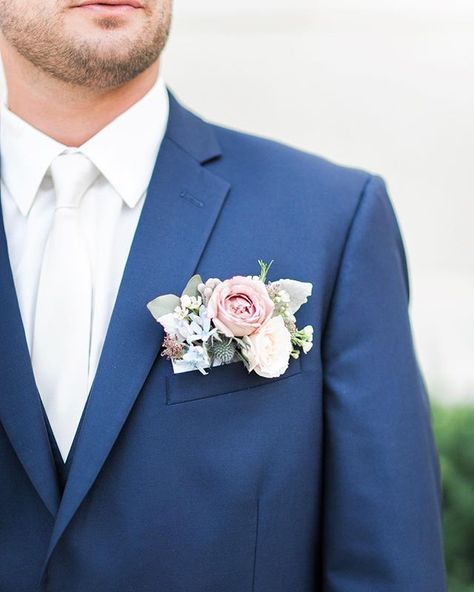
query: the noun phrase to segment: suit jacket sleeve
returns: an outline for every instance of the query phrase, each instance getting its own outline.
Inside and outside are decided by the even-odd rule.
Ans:
[[[439,462],[432,432],[430,406],[415,354],[409,317],[409,285],[405,252],[396,217],[382,179],[371,176],[360,197],[345,242],[322,341],[322,353],[324,372],[324,482],[322,567],[324,592],[442,592],[446,590],[442,540]]]

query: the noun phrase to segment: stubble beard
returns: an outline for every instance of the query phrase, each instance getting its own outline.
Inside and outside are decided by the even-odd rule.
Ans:
[[[116,88],[131,80],[150,66],[158,59],[168,39],[171,20],[170,12],[163,9],[157,21],[150,18],[135,40],[120,34],[120,51],[103,48],[100,41],[90,42],[72,38],[64,33],[63,15],[56,13],[52,19],[50,15],[44,15],[42,19],[23,19],[12,13],[8,7],[9,0],[0,2],[0,24],[4,37],[15,50],[37,68],[47,74],[67,84],[95,90]],[[110,17],[99,21],[105,35],[121,26],[120,18]]]

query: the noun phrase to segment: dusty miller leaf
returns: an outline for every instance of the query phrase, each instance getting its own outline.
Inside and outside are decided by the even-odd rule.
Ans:
[[[289,311],[294,314],[303,304],[307,302],[307,298],[311,295],[313,285],[308,282],[303,282],[290,279],[281,279],[273,283],[278,285],[288,293],[290,298]]]
[[[192,276],[186,285],[181,295],[182,296],[186,295],[192,297],[197,297],[199,293],[198,294],[197,286],[201,283],[203,283],[200,274],[195,274],[197,275]]]
[[[163,295],[156,298],[148,303],[147,306],[154,318],[157,320],[162,316],[170,313],[174,311],[175,307],[180,305],[180,299],[177,295],[169,294],[167,295]]]

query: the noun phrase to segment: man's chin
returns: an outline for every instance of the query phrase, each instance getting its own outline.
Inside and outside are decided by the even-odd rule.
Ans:
[[[74,48],[80,53],[87,54],[100,60],[112,61],[117,60],[127,60],[134,47],[140,44],[144,34],[137,27],[122,25],[116,26],[112,23],[102,23],[102,27],[95,25],[84,27],[78,32],[78,28],[70,28],[64,31],[64,37],[65,45],[69,45],[71,49]]]

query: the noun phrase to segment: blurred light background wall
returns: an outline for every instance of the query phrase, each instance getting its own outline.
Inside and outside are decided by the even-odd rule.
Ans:
[[[261,0],[174,0],[174,20],[169,43],[163,56],[162,69],[166,82],[185,105],[213,122],[276,139],[343,164],[360,167],[385,177],[407,249],[411,286],[410,312],[418,358],[432,397],[449,402],[474,401],[474,4],[468,0]]]

